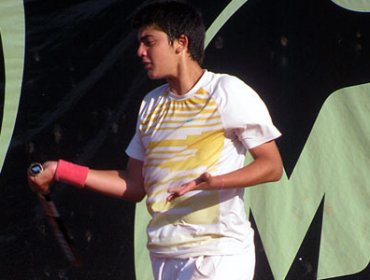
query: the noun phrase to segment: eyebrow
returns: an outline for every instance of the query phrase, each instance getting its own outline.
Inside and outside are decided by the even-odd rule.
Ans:
[[[154,38],[154,36],[150,34],[146,35],[143,36],[138,38],[140,42],[142,42],[146,40]]]

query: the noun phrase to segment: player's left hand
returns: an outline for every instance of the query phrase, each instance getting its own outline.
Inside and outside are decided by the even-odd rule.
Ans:
[[[204,173],[194,180],[183,184],[178,187],[169,188],[168,190],[169,196],[167,197],[167,201],[171,201],[178,197],[179,197],[185,194],[190,191],[194,190],[203,189],[208,189],[211,187],[212,179],[213,178],[211,174],[207,172]]]

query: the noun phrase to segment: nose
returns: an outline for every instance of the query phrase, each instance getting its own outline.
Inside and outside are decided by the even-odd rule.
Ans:
[[[142,57],[146,55],[146,49],[144,44],[142,43],[140,43],[137,50],[137,55],[140,57]]]

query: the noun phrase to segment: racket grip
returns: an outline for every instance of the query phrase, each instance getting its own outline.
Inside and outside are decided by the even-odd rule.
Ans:
[[[70,237],[62,221],[59,213],[49,193],[38,192],[38,197],[48,219],[49,223],[53,230],[56,238],[64,254],[71,264],[77,267],[81,266],[81,259],[73,245],[72,239]],[[26,172],[31,176],[35,176],[43,172],[43,168],[42,164],[36,162],[31,164]]]

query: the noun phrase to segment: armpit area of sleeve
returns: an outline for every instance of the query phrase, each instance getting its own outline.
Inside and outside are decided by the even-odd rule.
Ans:
[[[127,149],[125,150],[127,151],[125,151],[127,155],[131,158],[142,161],[144,161],[144,157],[143,157],[136,153],[131,153],[133,152]]]
[[[135,159],[142,161],[144,161],[144,151],[142,146],[140,142],[134,137],[129,144],[125,151],[128,156]]]
[[[253,126],[249,125],[247,130],[245,130],[239,134],[238,138],[248,150],[268,142],[276,139],[280,137],[281,133],[276,127],[272,126],[265,126],[257,125]]]

